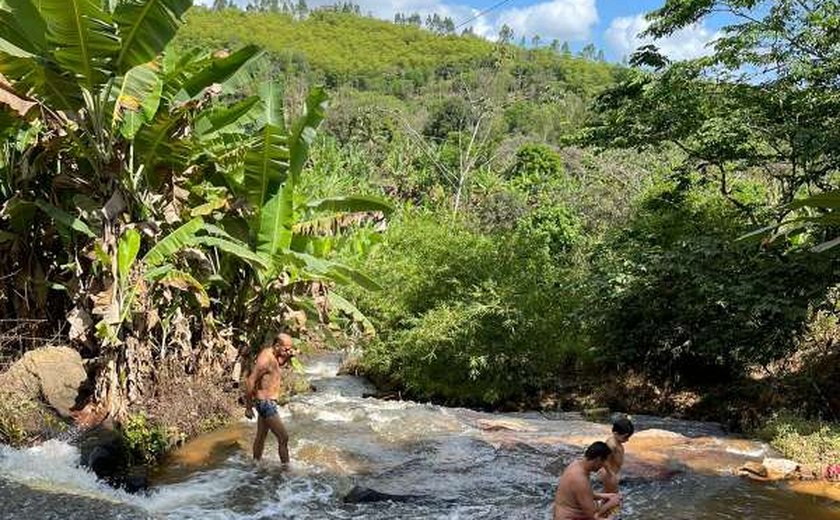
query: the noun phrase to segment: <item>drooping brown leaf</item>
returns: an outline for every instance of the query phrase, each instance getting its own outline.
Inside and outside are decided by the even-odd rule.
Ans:
[[[8,106],[22,117],[26,117],[30,110],[39,103],[35,101],[19,95],[15,91],[12,85],[7,81],[5,77],[0,74],[0,104],[4,104]]]

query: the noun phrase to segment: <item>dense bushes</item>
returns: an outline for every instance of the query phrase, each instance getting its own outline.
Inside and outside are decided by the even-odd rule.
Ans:
[[[792,353],[808,322],[811,302],[819,300],[833,280],[830,262],[821,257],[804,254],[783,255],[778,250],[758,248],[755,242],[735,240],[752,227],[738,211],[715,193],[699,188],[685,190],[673,185],[656,189],[643,199],[630,225],[613,233],[595,254],[592,282],[593,298],[602,314],[594,316],[590,325],[605,360],[626,367],[634,367],[674,385],[722,382],[748,372],[752,368],[765,366]]]
[[[523,232],[482,235],[460,220],[443,221],[431,216],[407,215],[387,233],[383,247],[368,260],[368,268],[376,274],[389,291],[363,300],[363,307],[380,331],[380,338],[367,349],[364,364],[372,373],[390,378],[416,397],[441,398],[453,403],[496,406],[512,399],[521,399],[553,384],[557,377],[586,357],[580,350],[573,312],[578,303],[574,299],[574,272],[552,258],[551,251],[573,246],[575,233],[573,221],[563,213],[558,219],[528,220]]]

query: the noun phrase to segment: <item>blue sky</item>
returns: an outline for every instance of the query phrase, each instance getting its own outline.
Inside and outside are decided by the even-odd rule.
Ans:
[[[666,0],[510,0],[469,23],[477,33],[494,39],[503,23],[512,27],[517,41],[524,35],[529,43],[533,35],[539,35],[542,43],[547,44],[553,39],[569,42],[574,51],[589,43],[594,43],[612,61],[619,61],[644,42],[636,36],[647,26],[643,14],[663,6]],[[355,0],[364,11],[383,18],[392,19],[395,12],[427,14],[435,12],[449,16],[458,24],[499,3],[500,0]],[[689,28],[656,43],[667,56],[676,59],[695,57],[703,53],[707,43],[713,40],[722,22],[718,19]],[[334,0],[308,0],[313,4],[334,3]]]
[[[539,35],[543,45],[554,39],[568,42],[575,51],[590,43],[603,50],[608,60],[619,61],[640,45],[649,42],[640,40],[637,36],[646,26],[643,14],[664,5],[665,0],[508,0],[507,2],[469,23],[477,34],[494,40],[503,23],[513,28],[516,42],[524,35],[529,43],[534,35]],[[380,18],[392,20],[395,12],[410,14],[416,12],[424,16],[435,13],[451,17],[458,25],[496,4],[501,0],[354,0],[364,12]],[[707,43],[714,39],[722,21],[718,18],[683,30],[668,38],[655,42],[665,54],[674,59],[692,58],[702,54]],[[335,4],[337,0],[306,0],[310,7]],[[206,4],[213,0],[198,0]],[[236,0],[243,5],[248,0]]]

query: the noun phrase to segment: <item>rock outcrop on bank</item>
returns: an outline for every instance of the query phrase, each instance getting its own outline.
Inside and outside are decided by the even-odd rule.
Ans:
[[[76,411],[80,410],[89,393],[89,381],[81,357],[77,351],[68,347],[52,346],[37,349],[27,352],[6,371],[0,374],[0,441],[9,444],[18,445],[49,437],[65,429]]]

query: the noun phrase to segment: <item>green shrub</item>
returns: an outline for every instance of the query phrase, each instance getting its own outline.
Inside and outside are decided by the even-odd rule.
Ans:
[[[756,434],[769,443],[786,457],[801,463],[812,465],[840,464],[840,425],[806,418],[796,413],[781,412],[769,420]]]
[[[508,178],[516,180],[526,186],[540,185],[552,180],[560,178],[564,173],[563,163],[559,154],[546,145],[529,144],[522,147],[517,152],[514,163],[507,173]]]
[[[451,403],[475,405],[500,405],[536,394],[539,390],[550,389],[567,369],[588,359],[579,338],[576,314],[579,304],[574,270],[552,257],[551,248],[539,242],[554,240],[552,232],[539,233],[536,221],[525,227],[532,233],[503,233],[484,236],[459,220],[442,222],[434,218],[411,215],[392,225],[381,247],[368,260],[366,265],[387,289],[381,293],[359,295],[359,304],[380,331],[379,339],[367,346],[361,365],[379,379],[389,379],[416,397],[441,399]],[[561,233],[559,220],[548,226],[558,236],[573,236],[575,232]],[[570,248],[573,241],[562,238]]]
[[[450,133],[455,133],[469,129],[475,123],[476,117],[469,102],[462,98],[453,96],[446,99],[432,109],[429,120],[424,130],[424,134],[428,137],[439,140],[444,140],[448,137]]]
[[[67,429],[67,425],[43,403],[24,399],[20,396],[10,392],[0,391],[0,443],[17,447],[24,446]]]
[[[667,183],[645,197],[628,226],[610,235],[593,256],[594,267],[589,287],[595,313],[589,318],[593,333],[606,362],[642,369],[659,380],[679,386],[727,382],[733,377],[746,375],[752,367],[763,366],[792,354],[807,323],[811,302],[820,298],[832,281],[831,262],[817,255],[780,255],[778,251],[758,248],[754,242],[735,240],[755,226],[717,193],[709,189]]]
[[[139,413],[128,417],[120,426],[120,430],[129,464],[144,463],[153,463],[166,453],[170,446],[170,438],[165,428],[150,421],[144,413]]]

